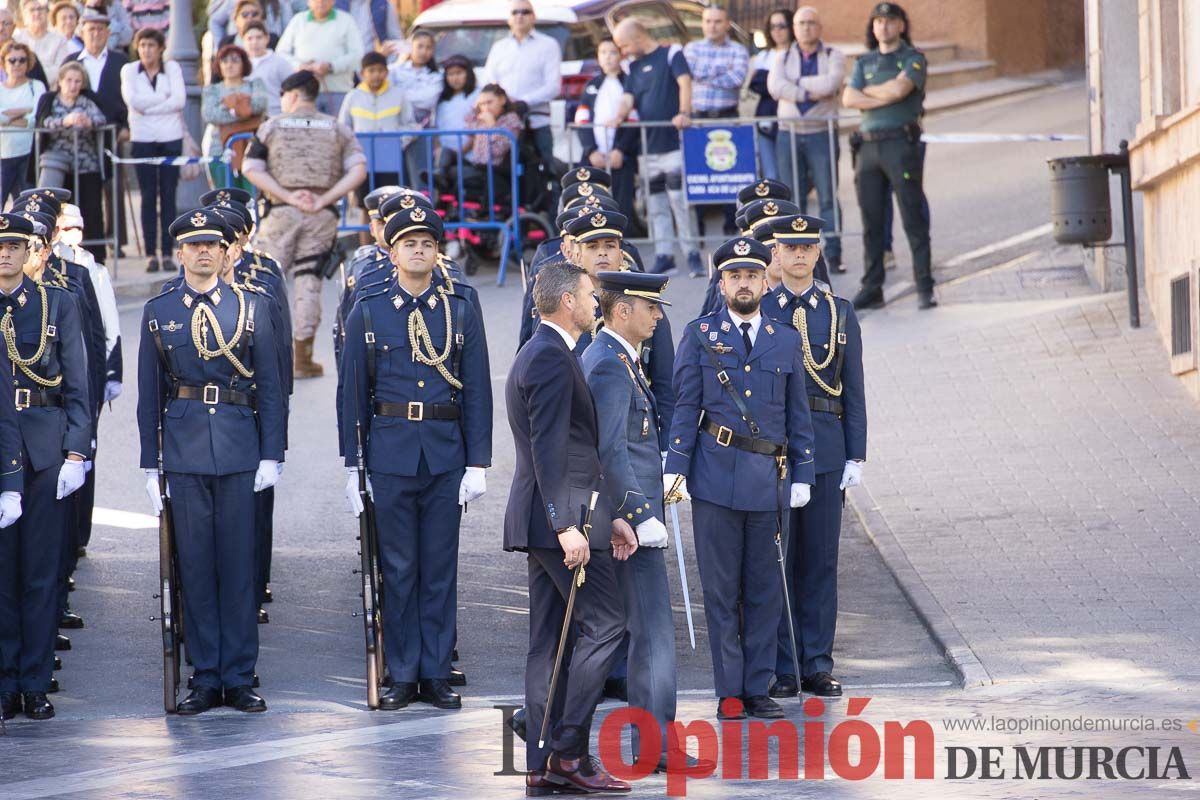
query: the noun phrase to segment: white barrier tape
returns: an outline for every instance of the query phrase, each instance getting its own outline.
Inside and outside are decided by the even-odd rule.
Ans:
[[[194,164],[227,163],[232,159],[232,151],[226,151],[219,156],[189,157],[185,156],[171,157],[120,158],[109,150],[105,150],[112,163],[122,164],[147,165],[183,166]]]
[[[969,144],[986,143],[1021,142],[1052,142],[1085,141],[1086,137],[1082,135],[1068,134],[1002,134],[980,133],[958,133],[934,134],[924,133],[921,140],[927,143]]]

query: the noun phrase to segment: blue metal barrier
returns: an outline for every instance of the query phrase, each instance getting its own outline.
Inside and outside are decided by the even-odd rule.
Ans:
[[[422,130],[357,134],[368,161],[368,177],[358,191],[364,193],[386,183],[380,178],[416,189],[429,196],[443,216],[447,237],[467,241],[467,236],[481,231],[497,233],[501,237],[497,285],[504,285],[509,254],[520,259],[519,187],[522,170],[519,160],[519,143],[516,135],[506,129],[488,129]],[[508,161],[511,202],[504,204],[497,203],[496,187],[506,176],[496,174],[496,164],[478,165],[465,160],[463,153],[468,136],[495,135],[507,137],[510,143]],[[368,230],[368,226],[350,221],[349,212],[355,207],[348,196],[339,202],[339,235]],[[476,192],[477,188],[465,186],[464,166],[482,171],[487,184],[484,196],[468,196],[468,192]],[[434,138],[450,137],[457,140],[457,151],[443,145],[437,165],[434,156]],[[453,184],[448,191],[440,191],[437,184],[439,171],[448,172],[451,166],[455,167]],[[231,136],[224,146],[227,150],[236,142],[253,138],[249,132]],[[225,162],[225,186],[233,186],[232,164]],[[497,206],[508,210],[508,217],[503,219],[497,215]],[[467,219],[467,211],[476,211],[478,218]],[[453,154],[453,160],[447,164],[447,153]],[[451,213],[455,219],[445,219]]]

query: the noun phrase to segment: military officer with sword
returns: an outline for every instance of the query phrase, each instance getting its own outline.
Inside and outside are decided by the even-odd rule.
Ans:
[[[782,516],[786,507],[798,508],[807,504],[814,479],[813,433],[797,332],[763,317],[760,307],[771,250],[753,238],[739,237],[726,242],[713,254],[726,307],[687,324],[676,356],[674,378],[677,402],[665,466],[664,486],[668,500],[691,497],[697,560],[703,586],[720,719],[741,719],[745,714],[765,718],[782,718],[782,708],[768,696],[768,684],[775,669],[776,634],[787,591],[782,578]],[[739,598],[744,602],[740,627],[737,610]]]

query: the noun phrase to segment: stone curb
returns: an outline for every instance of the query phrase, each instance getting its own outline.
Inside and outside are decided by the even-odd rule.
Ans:
[[[850,506],[859,519],[868,537],[878,552],[906,598],[946,659],[959,675],[962,688],[980,687],[992,684],[993,679],[949,615],[933,594],[907,556],[865,484],[846,491]]]

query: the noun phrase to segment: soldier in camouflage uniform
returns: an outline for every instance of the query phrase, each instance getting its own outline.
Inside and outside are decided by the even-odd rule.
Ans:
[[[287,78],[282,85],[281,107],[284,113],[262,124],[250,146],[243,166],[243,175],[266,196],[272,207],[259,224],[255,244],[273,255],[295,282],[293,297],[294,374],[296,378],[320,377],[324,369],[312,359],[314,338],[320,320],[321,262],[334,246],[338,222],[337,202],[366,179],[366,158],[352,130],[316,110],[315,102],[320,84],[312,73],[302,69]]]

